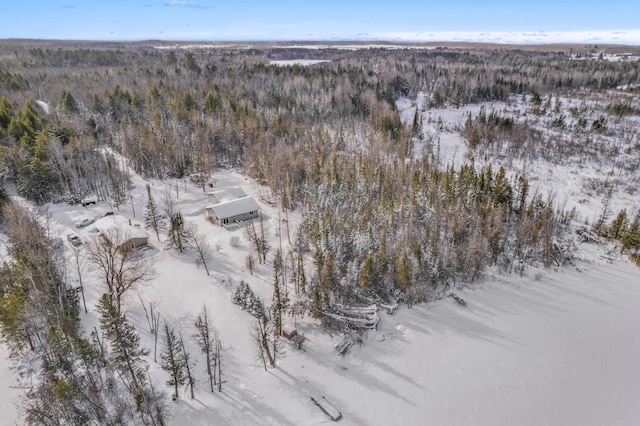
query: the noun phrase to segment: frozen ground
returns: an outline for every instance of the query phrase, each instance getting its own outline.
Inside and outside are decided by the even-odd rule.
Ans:
[[[179,254],[151,236],[151,249],[143,253],[154,259],[158,276],[153,282],[129,293],[124,301],[128,319],[135,324],[145,346],[151,350],[148,361],[155,386],[161,388],[168,377],[153,360],[153,342],[141,304],[156,303],[163,319],[176,325],[186,337],[193,335],[193,322],[203,303],[208,304],[223,342],[223,393],[208,393],[203,361],[188,337],[188,348],[196,359],[198,379],[196,399],[190,401],[187,390],[182,388],[179,401],[170,403],[172,425],[296,425],[331,424],[329,418],[309,399],[325,397],[342,413],[341,425],[501,425],[635,425],[640,415],[637,397],[640,393],[640,340],[636,337],[640,317],[640,270],[612,254],[606,245],[582,245],[578,264],[557,272],[529,270],[527,277],[488,275],[483,285],[458,293],[468,303],[465,308],[450,299],[409,309],[403,307],[392,317],[382,312],[379,330],[369,332],[361,346],[355,346],[342,358],[333,349],[341,336],[329,334],[310,318],[297,319],[297,327],[307,338],[302,352],[287,346],[278,366],[266,372],[256,357],[250,334],[254,318],[229,301],[234,287],[243,278],[268,305],[271,299],[272,268],[261,264],[252,276],[243,265],[250,247],[243,229],[225,230],[204,220],[204,207],[210,203],[201,188],[186,182],[150,182],[158,203],[169,186],[185,219],[195,222],[213,249],[212,276],[196,264],[194,253]],[[77,230],[73,224],[81,218],[99,215],[111,208],[103,203],[86,208],[61,204],[48,206],[54,233],[63,236],[71,230],[88,239],[87,230]],[[292,213],[285,222],[278,208],[259,202],[267,219],[268,234],[274,247],[282,240],[284,248],[300,217]],[[20,423],[8,405],[17,393],[6,358],[1,352],[2,424]],[[82,317],[86,330],[96,325],[95,302],[104,289],[88,265],[84,273],[89,314]],[[216,188],[240,186],[258,201],[263,190],[236,171],[222,171],[215,175]],[[145,181],[134,176],[133,200],[137,217],[129,204],[115,212],[140,221],[146,199]],[[232,236],[239,237],[241,244],[234,248],[229,242]]]

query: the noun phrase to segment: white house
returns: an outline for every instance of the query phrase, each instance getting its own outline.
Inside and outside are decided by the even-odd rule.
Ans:
[[[251,219],[257,217],[260,209],[257,203],[253,198],[246,196],[234,199],[216,204],[206,207],[207,213],[209,217],[214,219],[219,224],[226,227],[230,225]]]

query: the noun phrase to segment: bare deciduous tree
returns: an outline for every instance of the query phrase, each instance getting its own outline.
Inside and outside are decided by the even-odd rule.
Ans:
[[[198,229],[196,224],[192,222],[187,222],[186,227],[186,231],[188,238],[191,242],[196,250],[197,254],[197,262],[203,265],[207,274],[210,275],[210,273],[208,265],[212,258],[211,249],[204,235],[199,233]]]
[[[245,261],[245,265],[249,271],[252,276],[253,272],[256,266],[256,258],[254,253],[252,252],[251,252],[246,256]]]
[[[126,233],[117,228],[112,228],[86,242],[86,259],[96,267],[102,274],[110,294],[115,297],[116,305],[120,311],[122,297],[126,291],[138,284],[148,282],[154,278],[155,274],[151,260],[141,258],[136,251],[123,246],[130,239]]]

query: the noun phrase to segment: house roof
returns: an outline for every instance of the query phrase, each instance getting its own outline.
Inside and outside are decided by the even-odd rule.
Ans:
[[[229,187],[207,192],[207,195],[213,196],[220,203],[237,199],[242,198],[247,196],[243,189],[239,187]]]
[[[98,220],[91,226],[101,233],[106,233],[111,229],[118,228],[122,233],[130,238],[147,238],[150,236],[138,227],[132,225],[130,219],[127,218],[121,215],[109,215]]]
[[[207,209],[211,209],[218,218],[219,219],[223,219],[232,217],[246,213],[259,210],[259,207],[256,201],[252,197],[244,196],[246,197],[239,198],[229,201],[224,202],[207,207]]]

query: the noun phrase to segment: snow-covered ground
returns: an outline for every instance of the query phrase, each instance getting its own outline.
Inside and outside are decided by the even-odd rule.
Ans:
[[[295,65],[306,66],[318,64],[318,63],[329,62],[328,60],[324,60],[302,59],[293,59],[289,60],[272,60],[268,63],[271,65],[284,66],[291,66]]]
[[[169,402],[172,425],[305,425],[330,423],[329,418],[310,399],[324,397],[342,414],[341,425],[494,425],[499,424],[522,425],[635,425],[640,417],[640,339],[636,338],[640,315],[640,269],[611,253],[606,245],[580,245],[580,261],[560,271],[529,270],[527,277],[490,275],[477,288],[457,292],[468,303],[465,308],[451,299],[409,309],[402,307],[393,316],[380,312],[379,329],[370,331],[361,346],[356,345],[342,358],[333,349],[342,336],[330,334],[309,317],[295,319],[298,331],[307,337],[301,352],[285,344],[285,353],[276,367],[265,372],[252,344],[250,330],[256,319],[230,302],[233,289],[242,278],[266,304],[270,304],[273,270],[267,265],[259,265],[253,275],[243,265],[250,248],[244,229],[225,230],[206,221],[204,208],[210,203],[202,188],[187,182],[149,182],[159,205],[168,186],[186,220],[194,222],[214,250],[210,277],[196,264],[194,253],[178,253],[151,235],[151,248],[143,253],[154,260],[158,278],[128,293],[124,301],[127,316],[140,333],[143,345],[152,351],[147,360],[156,387],[162,388],[168,377],[153,360],[153,341],[141,303],[155,303],[164,320],[172,322],[186,338],[188,348],[197,361],[198,380],[196,398],[192,401],[184,388],[177,402]],[[194,319],[204,303],[209,307],[223,342],[223,393],[208,393],[204,365],[191,338]],[[278,207],[259,201],[264,190],[238,172],[225,170],[213,176],[217,188],[239,186],[261,203],[273,247],[285,246],[300,217],[291,213],[286,222]],[[53,233],[62,236],[72,231],[88,239],[88,229],[77,230],[73,224],[84,217],[99,216],[112,208],[101,202],[94,206],[48,205]],[[21,423],[8,405],[17,395],[4,351],[0,353],[1,425]],[[86,330],[97,324],[94,306],[104,288],[87,264],[83,277],[89,313],[82,317]],[[132,197],[136,213],[129,204],[114,212],[140,222],[146,201],[145,181],[134,175]],[[237,248],[229,242],[236,235],[241,241]]]
[[[499,149],[494,155],[476,156],[472,159],[477,168],[490,164],[496,170],[503,165],[509,176],[526,175],[530,185],[530,194],[541,194],[545,200],[550,197],[554,200],[556,207],[568,211],[575,207],[578,220],[591,225],[596,222],[602,211],[607,185],[611,185],[612,192],[609,201],[609,210],[614,217],[623,207],[631,216],[640,209],[640,180],[637,170],[633,171],[628,166],[639,164],[638,151],[640,144],[640,118],[633,116],[623,118],[607,115],[602,106],[611,100],[586,102],[582,99],[560,98],[562,106],[558,112],[547,111],[543,117],[537,117],[530,112],[531,107],[523,97],[515,97],[508,102],[489,102],[466,105],[462,107],[448,106],[430,109],[425,93],[419,93],[415,99],[401,98],[396,102],[402,120],[406,125],[411,126],[417,108],[422,118],[423,126],[423,140],[414,140],[414,158],[420,158],[425,155],[432,155],[445,167],[452,165],[457,169],[471,158],[465,141],[461,134],[469,114],[475,119],[483,107],[486,114],[495,111],[518,122],[527,120],[531,126],[539,130],[542,138],[583,138],[585,134],[578,132],[571,133],[571,108],[581,109],[588,122],[604,114],[611,134],[588,133],[592,145],[602,144],[608,147],[606,156],[601,155],[594,160],[587,155],[579,159],[570,156],[555,158],[553,162],[542,158],[523,159],[507,155]],[[557,131],[550,124],[553,119],[561,116],[569,123],[566,130]]]

